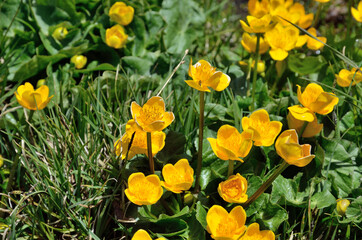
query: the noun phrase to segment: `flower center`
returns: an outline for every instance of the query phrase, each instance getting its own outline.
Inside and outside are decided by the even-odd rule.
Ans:
[[[230,180],[225,183],[223,188],[223,192],[231,198],[234,198],[241,195],[241,194],[244,189],[244,188],[241,183],[241,181],[234,179],[236,180]]]
[[[237,223],[235,219],[230,217],[227,217],[227,219],[220,221],[216,230],[217,236],[224,237],[232,237],[235,233],[237,229]]]
[[[163,116],[163,112],[160,111],[160,108],[153,106],[145,106],[141,109],[140,113],[140,117],[141,116],[144,123],[146,124],[150,124],[156,121],[158,121],[162,120]]]
[[[196,64],[195,69],[196,67],[196,73],[194,77],[196,78],[200,86],[210,78],[214,73],[216,68],[211,67],[205,64]]]

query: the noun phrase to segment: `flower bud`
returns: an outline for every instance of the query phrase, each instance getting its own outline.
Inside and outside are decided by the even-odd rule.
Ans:
[[[86,65],[87,61],[87,57],[86,57],[82,55],[74,55],[71,59],[71,63],[74,63],[76,68],[79,69],[81,69]]]
[[[337,199],[337,204],[336,208],[339,215],[344,216],[348,206],[350,205],[350,201],[346,199]]]
[[[42,86],[43,85],[45,85],[46,81],[45,79],[41,79],[39,80],[38,81],[36,87],[38,88]]]
[[[56,28],[52,34],[53,38],[59,41],[63,40],[66,36],[68,33],[67,29],[64,27],[60,27]]]

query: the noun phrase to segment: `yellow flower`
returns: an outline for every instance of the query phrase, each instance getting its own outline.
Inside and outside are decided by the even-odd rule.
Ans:
[[[258,0],[249,0],[248,3],[248,10],[250,14],[251,15],[255,17],[260,18],[267,14],[268,14],[269,10],[269,1],[267,0],[261,0],[261,2]]]
[[[171,112],[165,112],[165,104],[162,98],[158,96],[154,96],[149,99],[142,107],[135,102],[132,102],[131,107],[131,113],[133,118],[139,127],[140,126],[145,132],[161,131],[172,123],[174,119],[174,114]]]
[[[245,233],[240,239],[241,240],[275,240],[275,236],[273,232],[269,230],[265,230],[261,231],[259,229],[259,224],[257,223],[251,223],[253,224],[249,225]]]
[[[278,22],[284,26],[290,26],[290,22],[294,23],[292,24],[297,24],[297,23],[300,18],[300,14],[296,12],[291,12],[283,5],[281,5],[276,8],[277,9],[272,10],[271,14],[273,17],[272,16],[273,21]],[[285,21],[284,19],[288,20],[289,22]],[[283,18],[280,18],[281,17]]]
[[[126,131],[122,138],[116,141],[114,145],[116,155],[122,154],[122,159],[125,159],[128,149],[133,133],[135,133],[132,143],[130,150],[129,148],[128,159],[133,158],[137,154],[144,154],[148,155],[147,146],[147,132],[143,131],[135,122],[133,118],[127,122],[126,127]],[[152,154],[155,155],[164,148],[165,142],[166,134],[161,131],[155,131],[151,133],[152,145]]]
[[[57,28],[56,28],[52,34],[52,37],[57,40],[59,40],[59,41],[64,39],[68,33],[67,29],[64,27],[59,27]]]
[[[268,112],[262,109],[255,111],[248,117],[242,117],[242,127],[244,131],[252,131],[252,138],[255,146],[270,146],[274,143],[275,139],[280,132],[282,127],[282,123],[278,121],[270,121]]]
[[[342,87],[349,87],[351,84],[352,82],[352,86],[362,81],[362,71],[355,68],[352,68],[351,71],[344,69],[341,70],[337,76],[337,74],[335,75],[337,79],[337,84]]]
[[[272,28],[271,21],[271,16],[268,14],[260,18],[255,17],[251,15],[249,15],[247,16],[247,20],[249,24],[249,26],[242,20],[240,20],[241,25],[244,30],[245,31],[249,33],[263,33],[271,29]]]
[[[347,199],[337,199],[337,204],[336,208],[339,215],[344,216],[348,206],[350,205],[350,201]]]
[[[223,160],[237,160],[243,162],[243,160],[239,157],[246,157],[250,151],[252,146],[252,132],[246,130],[240,134],[236,128],[229,125],[224,125],[219,128],[216,139],[212,138],[207,138],[214,152],[217,157]]]
[[[128,6],[123,2],[117,2],[113,4],[109,11],[109,15],[111,19],[121,25],[125,26],[129,24],[133,19],[134,13],[134,8],[130,6]]]
[[[230,77],[220,71],[216,71],[216,68],[212,67],[210,63],[204,60],[199,60],[196,64],[192,65],[192,58],[189,65],[188,73],[192,80],[184,80],[189,86],[198,90],[206,92],[210,92],[209,87],[217,91],[221,91],[228,87],[230,82]]]
[[[206,217],[207,225],[207,231],[211,234],[211,238],[218,240],[236,240],[245,232],[246,226],[245,227],[246,215],[245,210],[241,206],[237,206],[232,209],[230,213],[229,213],[222,207],[218,205],[213,205],[209,210]]]
[[[311,111],[317,113],[324,115],[325,115],[333,111],[334,106],[338,103],[339,98],[335,96],[335,94],[328,92],[324,92],[324,91],[320,85],[314,83],[310,83],[310,85],[309,83],[302,94],[301,91],[301,87],[297,84],[298,89],[297,94],[298,92],[298,99],[300,103]]]
[[[288,51],[292,50],[296,45],[299,35],[299,30],[293,26],[289,25],[289,26],[284,27],[280,24],[277,24],[273,29],[265,33],[265,37],[271,48],[269,52],[270,56],[275,60],[277,61],[281,61],[285,59],[288,55]]]
[[[112,27],[107,29],[106,32],[106,44],[111,47],[114,48],[118,49],[124,47],[126,43],[128,36],[125,32],[123,27],[120,25],[116,25]]]
[[[154,204],[162,197],[163,191],[160,180],[158,176],[154,174],[149,175],[146,177],[142,172],[138,172],[130,175],[128,179],[128,187],[125,191],[127,198],[133,203],[137,205],[150,205]]]
[[[256,52],[257,36],[253,35],[249,35],[248,33],[244,32],[242,36],[242,38],[241,43],[245,50],[249,52],[250,53],[254,53]],[[259,54],[262,54],[269,50],[269,44],[265,41],[263,37],[260,37],[259,48]]]
[[[312,50],[318,50],[324,47],[324,43],[326,43],[327,39],[324,37],[317,37],[317,32],[315,28],[311,28],[307,31],[312,35],[318,39],[323,42],[323,43],[322,43],[312,38],[313,37],[308,37],[307,43],[307,47]]]
[[[189,190],[191,187],[194,180],[193,173],[194,175],[194,170],[191,168],[187,159],[180,159],[175,165],[169,164],[167,164],[163,167],[162,172],[163,177],[166,181],[161,181],[162,186],[166,188],[166,189],[175,193],[180,193],[183,191]]]
[[[289,11],[292,15],[293,14],[295,13],[299,15],[298,26],[299,26],[304,29],[306,29],[311,26],[313,22],[314,14],[312,13],[306,15],[305,12],[304,6],[302,4],[298,3],[294,3],[290,8]]]
[[[262,73],[264,72],[266,67],[265,66],[265,62],[263,60],[259,60],[257,66],[257,73]],[[248,66],[248,63],[243,61],[239,61],[239,64],[242,66]],[[253,60],[251,66],[251,68],[254,68],[255,64],[255,60]]]
[[[358,22],[362,22],[362,1],[360,1],[356,10],[356,8],[351,7],[351,11],[352,15]]]
[[[139,229],[133,236],[131,240],[152,240],[152,239],[146,231],[142,229]],[[155,240],[164,240],[164,238],[158,238]]]
[[[71,62],[75,64],[75,66],[77,69],[81,69],[86,65],[87,61],[87,57],[86,57],[82,55],[75,55],[71,58]]]
[[[221,182],[218,186],[218,192],[221,197],[227,202],[232,203],[243,203],[247,201],[248,197],[246,193],[247,189],[247,180],[238,173],[236,175],[232,175],[225,181]]]
[[[309,122],[303,133],[302,137],[308,138],[316,135],[319,134],[323,127],[323,124],[318,124],[318,121],[316,115],[312,112],[311,112],[306,108],[295,105],[296,106],[289,107],[289,112],[287,116],[287,120],[289,128],[291,129],[295,129],[299,135],[305,121]]]
[[[315,156],[316,155],[311,155],[311,145],[307,144],[299,145],[298,137],[297,133],[295,129],[290,129],[285,131],[280,135],[276,141],[275,146],[278,155],[284,159],[288,164],[293,165],[300,167],[303,167],[310,163]]]
[[[331,0],[314,0],[321,3],[326,3],[330,1]]]
[[[34,89],[32,85],[28,82],[27,81],[24,85],[20,85],[17,89],[18,90],[14,93],[19,104],[26,108],[30,110],[41,110],[45,108],[49,102],[54,96],[55,95],[53,95],[49,97],[49,89],[46,85],[42,85],[42,86],[35,90]]]

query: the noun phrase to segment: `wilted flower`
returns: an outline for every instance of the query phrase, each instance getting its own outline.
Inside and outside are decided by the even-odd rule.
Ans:
[[[145,132],[161,131],[172,123],[174,119],[174,114],[171,112],[165,112],[165,104],[163,98],[158,96],[154,96],[149,99],[142,107],[135,102],[132,102],[131,107],[131,113],[133,118],[139,127],[140,126]]]
[[[221,182],[218,186],[218,192],[221,197],[227,202],[232,203],[243,203],[247,201],[248,197],[246,193],[247,189],[247,180],[238,173],[236,175],[232,175],[225,181]]]
[[[189,65],[188,75],[194,80],[187,80],[185,81],[189,86],[198,90],[206,92],[210,92],[209,87],[217,91],[221,91],[228,87],[230,82],[230,77],[220,71],[216,71],[216,68],[212,67],[210,63],[204,60],[199,60],[196,64],[192,65],[192,59]]]
[[[265,66],[265,62],[263,60],[259,60],[257,66],[257,73],[262,73],[264,72],[266,67]],[[248,64],[248,63],[243,61],[239,61],[239,63],[240,65],[245,67],[246,66],[247,68]],[[254,68],[255,64],[255,60],[253,60],[251,66],[251,68]]]
[[[82,55],[75,55],[71,58],[71,62],[75,64],[75,66],[77,69],[81,69],[86,65],[87,61],[87,57],[86,57]]]
[[[351,7],[351,11],[352,15],[358,22],[362,22],[362,1],[360,1],[358,5],[357,9],[353,7]]]
[[[161,197],[163,193],[163,189],[162,189],[160,180],[158,176],[154,174],[149,175],[146,177],[142,172],[138,172],[130,175],[128,179],[128,187],[125,191],[127,198],[133,203],[137,205],[151,205],[156,203]]]
[[[146,231],[142,229],[139,229],[133,236],[131,240],[152,240],[152,239]],[[165,238],[158,238],[155,240],[162,240]]]
[[[251,15],[255,17],[260,18],[267,14],[268,14],[269,10],[269,1],[267,0],[260,0],[262,1],[256,0],[249,0],[248,3],[248,10],[250,14]]]
[[[306,120],[308,123],[303,133],[302,137],[306,137],[306,138],[315,136],[315,135],[319,134],[323,127],[323,124],[319,124],[316,115],[312,112],[311,112],[306,108],[296,105],[292,107],[287,108],[289,109],[289,114],[288,112],[287,119],[288,125],[290,129],[295,129],[299,135]]]
[[[338,76],[337,74],[335,75],[337,79],[337,84],[342,87],[349,87],[351,84],[352,86],[362,81],[362,74],[361,70],[357,70],[356,68],[352,68],[351,71],[346,70],[348,69],[343,69],[339,72]]]
[[[242,38],[241,43],[245,50],[249,52],[250,53],[255,53],[256,51],[257,40],[257,36],[248,34],[247,32],[244,32],[242,36]],[[269,50],[269,44],[265,41],[263,37],[260,37],[259,46],[259,54],[262,54]]]
[[[244,30],[245,31],[249,33],[263,33],[271,29],[272,28],[271,21],[271,16],[268,14],[260,18],[255,17],[250,15],[247,16],[247,20],[249,24],[248,26],[243,20],[240,20],[241,25]]]
[[[242,127],[244,131],[252,131],[252,138],[255,146],[271,146],[274,142],[275,139],[280,132],[282,127],[282,123],[278,121],[270,121],[268,112],[262,109],[255,111],[248,117],[242,117]]]
[[[45,108],[49,102],[54,96],[55,95],[53,95],[49,97],[49,89],[46,85],[42,85],[42,86],[35,90],[34,89],[32,85],[28,82],[27,81],[24,85],[20,85],[14,93],[19,104],[26,108],[30,110],[41,110]]]
[[[130,6],[128,6],[123,2],[117,2],[113,4],[109,11],[109,15],[111,19],[121,25],[125,26],[129,24],[133,19],[134,13],[134,8]]]
[[[308,32],[315,37],[321,41],[318,41],[312,38],[313,37],[308,37],[307,43],[307,47],[312,50],[318,50],[324,47],[324,44],[322,43],[326,43],[327,39],[324,37],[317,37],[317,32],[315,28],[312,28],[308,29]]]
[[[64,39],[68,33],[67,29],[64,27],[59,27],[57,28],[56,28],[52,34],[53,38],[59,41]]]
[[[214,152],[217,157],[223,160],[237,160],[243,162],[243,160],[239,157],[246,157],[250,151],[252,147],[252,132],[246,130],[240,134],[236,128],[229,125],[224,125],[219,128],[216,139],[212,138],[207,138]]]
[[[297,85],[298,89],[297,91],[298,97],[299,102],[305,107],[309,109],[310,111],[325,115],[333,111],[334,106],[338,103],[338,97],[335,96],[335,94],[328,92],[324,92],[323,88],[317,84],[313,83],[309,83],[302,94],[301,90],[301,86]]]
[[[128,36],[125,32],[123,27],[122,26],[117,24],[117,25],[107,29],[106,32],[106,44],[111,47],[114,48],[118,49],[124,47],[126,43]]]
[[[298,137],[297,133],[295,129],[290,129],[285,131],[280,135],[276,141],[275,146],[278,155],[284,159],[288,164],[293,165],[300,167],[303,167],[310,163],[315,156],[316,155],[311,155],[311,145],[307,144],[299,145]]]
[[[299,34],[299,30],[293,26],[289,25],[289,26],[284,27],[280,24],[277,24],[273,29],[265,33],[265,37],[271,48],[272,49],[268,52],[272,58],[277,61],[281,61],[285,59],[288,55],[288,51],[292,50],[296,45],[298,38]]]
[[[183,191],[189,190],[191,187],[194,180],[193,173],[194,175],[194,170],[191,168],[187,159],[181,159],[174,165],[170,164],[166,164],[163,168],[162,170],[162,174],[165,181],[161,181],[162,186],[166,188],[166,189],[175,193],[180,193]]]
[[[346,212],[347,208],[350,204],[350,201],[347,199],[337,199],[337,204],[336,208],[339,215],[344,216]]]
[[[241,206],[237,206],[232,209],[230,213],[229,213],[222,207],[218,205],[213,205],[209,210],[206,217],[207,225],[207,231],[211,234],[211,238],[218,240],[236,240],[245,232],[246,226],[245,227],[246,215],[245,210]]]
[[[252,223],[252,224],[248,226],[245,233],[240,239],[241,240],[275,240],[275,236],[273,232],[269,230],[266,230],[260,231],[258,223]]]

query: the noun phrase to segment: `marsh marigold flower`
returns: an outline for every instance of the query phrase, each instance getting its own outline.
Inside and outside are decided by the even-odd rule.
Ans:
[[[299,15],[299,19],[297,23],[301,28],[306,29],[311,26],[313,22],[314,15],[313,13],[307,14],[305,14],[305,9],[303,5],[299,3],[295,3],[290,7],[289,12],[293,14],[295,13]]]
[[[52,34],[52,37],[57,40],[59,41],[64,39],[68,33],[68,30],[64,27],[60,27],[56,28]]]
[[[236,175],[232,175],[225,181],[221,182],[218,186],[218,192],[221,197],[227,202],[232,203],[243,203],[247,201],[248,197],[246,193],[247,189],[247,180],[238,173]]]
[[[223,160],[237,160],[243,162],[242,157],[246,157],[249,153],[252,147],[252,132],[248,131],[244,131],[241,135],[236,128],[229,125],[224,125],[219,128],[216,139],[212,138],[207,138],[214,152],[217,157]]]
[[[165,181],[161,181],[162,186],[166,188],[166,189],[175,193],[180,193],[183,191],[189,190],[191,187],[194,180],[193,173],[194,175],[194,170],[191,168],[187,159],[181,159],[174,165],[170,164],[166,164],[163,168],[162,170],[162,174]]]
[[[299,135],[306,120],[308,123],[303,133],[302,137],[306,137],[306,138],[315,136],[315,135],[319,134],[323,127],[323,124],[319,124],[316,115],[312,112],[309,111],[309,109],[295,105],[296,106],[289,107],[289,112],[287,116],[288,127],[291,129],[295,129]]]
[[[256,51],[257,40],[257,36],[248,34],[249,33],[244,32],[242,36],[242,38],[241,43],[245,50],[249,52],[250,53],[255,53]],[[263,37],[260,37],[259,46],[259,54],[262,54],[269,50],[269,44],[265,41]]]
[[[128,36],[125,32],[124,28],[120,25],[117,24],[117,25],[107,29],[106,32],[106,44],[110,47],[118,49],[124,47],[127,41]]]
[[[209,87],[217,91],[221,91],[228,87],[230,82],[230,77],[220,71],[216,71],[216,68],[212,67],[210,63],[204,60],[199,60],[196,64],[192,65],[192,58],[189,65],[188,75],[193,79],[184,81],[191,87],[197,90],[206,92],[210,92]]]
[[[130,175],[128,179],[128,187],[125,191],[127,198],[133,203],[137,205],[151,205],[156,203],[161,197],[163,193],[163,189],[162,189],[160,180],[158,176],[154,174],[149,175],[146,177],[142,172],[138,172]]]
[[[275,240],[275,236],[273,232],[269,230],[266,230],[260,231],[258,223],[252,223],[252,224],[248,226],[245,233],[240,239],[241,240]]]
[[[152,240],[152,239],[146,231],[142,229],[139,229],[133,236],[131,240]],[[162,240],[165,238],[158,238],[155,240]]]
[[[343,69],[339,72],[338,76],[337,74],[335,75],[337,79],[337,84],[342,87],[349,87],[351,84],[352,86],[362,81],[362,74],[361,70],[357,70],[356,68],[352,68],[351,71],[346,70],[348,69]]]
[[[293,165],[300,167],[303,167],[310,163],[315,156],[311,154],[311,145],[307,144],[299,145],[298,137],[297,133],[295,129],[290,129],[285,131],[280,135],[276,141],[275,146],[278,155],[284,159],[288,164]]]
[[[113,4],[109,11],[109,15],[111,19],[121,25],[125,26],[129,24],[133,19],[134,13],[134,8],[130,6],[128,6],[123,2],[117,2]]]
[[[322,44],[327,42],[327,39],[324,37],[317,37],[317,32],[315,28],[311,28],[307,31],[313,36],[320,40],[321,41],[318,41],[312,38],[313,37],[308,37],[307,42],[307,47],[310,49],[315,51],[320,49],[324,47],[324,44]]]
[[[131,113],[133,118],[139,127],[140,126],[145,132],[161,131],[172,123],[174,119],[174,114],[171,112],[165,112],[165,104],[163,98],[158,96],[154,96],[149,99],[142,107],[135,102],[132,102],[131,107]]]
[[[246,215],[245,210],[241,206],[237,206],[232,209],[230,213],[229,213],[222,207],[218,205],[213,205],[209,210],[206,217],[207,225],[207,230],[211,235],[212,239],[233,240],[237,240],[245,232],[246,226],[245,227]]]
[[[334,106],[338,103],[338,97],[335,96],[335,94],[328,92],[324,92],[323,88],[317,84],[313,83],[309,83],[302,94],[301,90],[301,86],[297,85],[298,89],[297,91],[298,97],[299,102],[305,107],[309,109],[310,111],[324,115],[325,115],[333,111]]]
[[[77,69],[81,69],[86,65],[87,61],[87,57],[86,57],[82,55],[75,55],[71,58],[71,62],[74,63],[74,64]]]
[[[42,86],[35,90],[34,89],[32,85],[28,82],[27,81],[24,85],[20,85],[17,89],[18,90],[14,93],[19,104],[26,108],[30,110],[41,110],[45,108],[49,102],[54,96],[55,95],[53,95],[49,97],[49,89],[46,85],[42,85]]]
[[[326,3],[330,1],[331,0],[314,0],[321,3]]]
[[[268,14],[260,18],[255,17],[251,15],[248,15],[247,18],[248,25],[242,20],[240,20],[241,25],[244,30],[245,31],[249,33],[263,33],[269,30],[273,27],[271,24],[271,16]]]
[[[351,11],[352,15],[355,19],[356,20],[359,22],[362,22],[362,1],[360,1],[358,5],[357,9],[353,7],[351,7]]]
[[[278,121],[270,121],[268,112],[262,109],[255,111],[248,117],[242,117],[242,127],[244,131],[252,132],[252,138],[255,146],[270,146],[274,143],[275,139],[280,132],[282,127],[282,123]]]
[[[347,199],[337,199],[337,204],[336,208],[339,215],[344,216],[349,205],[350,205],[350,201]]]
[[[134,119],[132,119],[127,122],[126,127],[126,131],[121,139],[117,140],[114,145],[116,155],[122,155],[122,159],[124,159],[128,150],[129,145],[133,134],[134,134],[133,140],[128,155],[128,159],[132,158],[137,154],[146,154],[148,157],[147,142],[147,133],[135,123]],[[152,147],[152,154],[155,155],[164,148],[165,142],[166,134],[161,131],[151,131]]]
[[[298,40],[299,34],[299,30],[293,26],[288,26],[284,27],[280,24],[277,24],[273,29],[265,33],[265,38],[269,44],[271,48],[269,52],[270,56],[275,60],[277,61],[281,61],[285,59],[288,55],[288,51],[292,50],[295,47]]]

